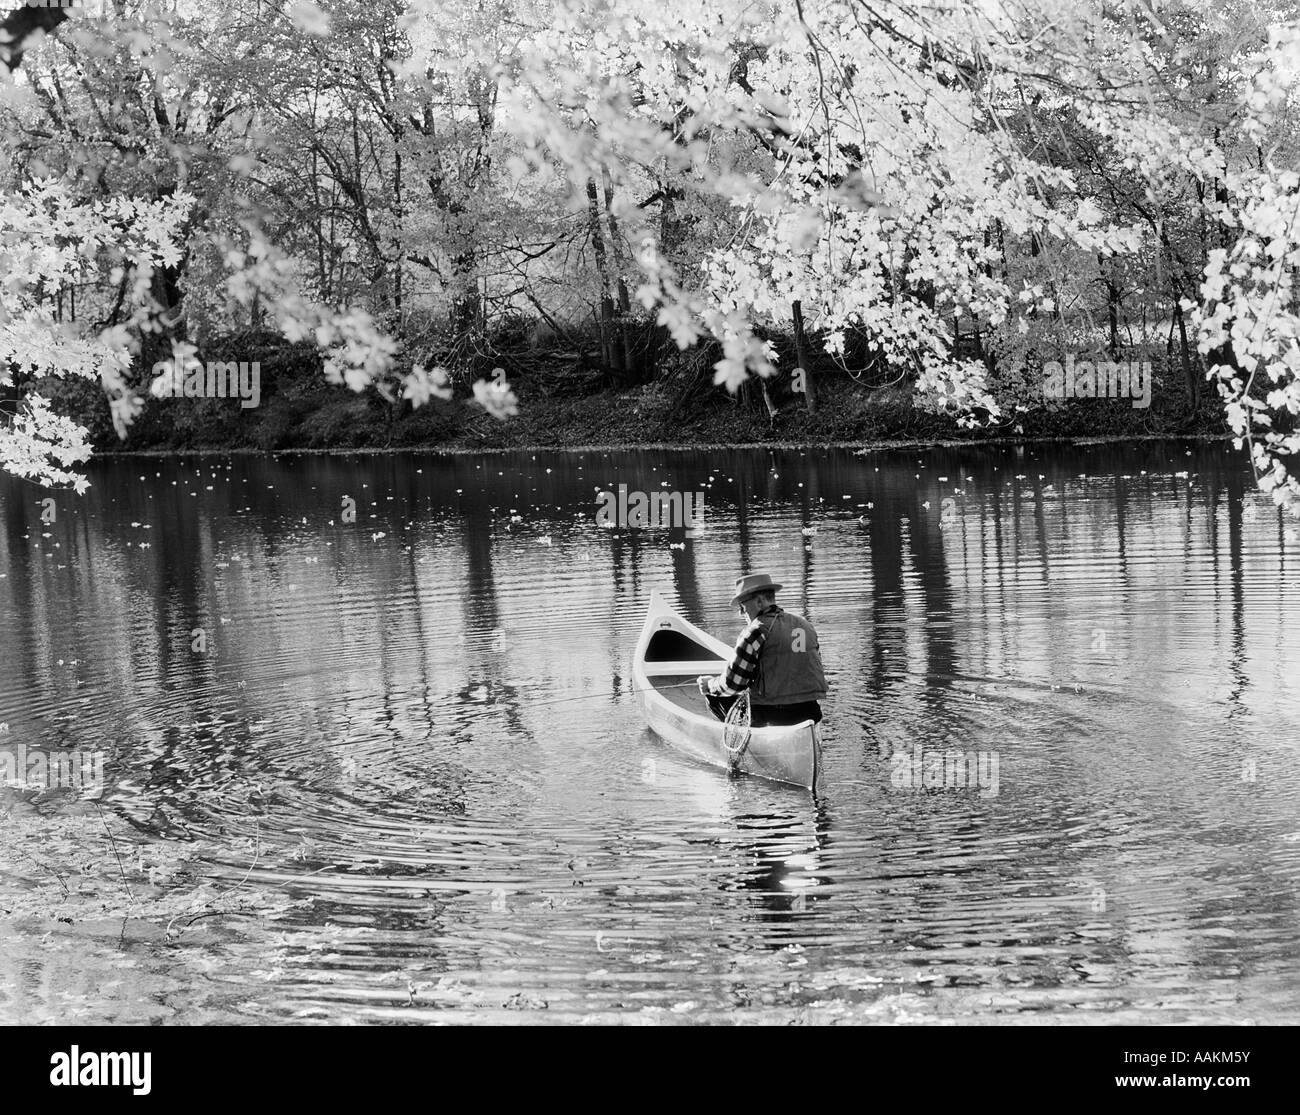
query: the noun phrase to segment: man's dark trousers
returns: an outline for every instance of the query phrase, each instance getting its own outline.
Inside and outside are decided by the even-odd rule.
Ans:
[[[783,705],[758,705],[751,702],[751,727],[791,725],[810,719],[815,723],[820,722],[822,718],[819,702],[809,701]],[[717,719],[724,720],[728,711],[737,699],[737,695],[705,695],[710,710]]]

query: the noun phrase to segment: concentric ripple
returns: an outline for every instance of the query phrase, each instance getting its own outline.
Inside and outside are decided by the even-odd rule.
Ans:
[[[1013,450],[692,452],[129,460],[99,463],[84,499],[59,494],[57,521],[46,524],[30,489],[0,481],[0,750],[102,752],[103,796],[50,787],[1,787],[0,1019],[93,1021],[650,1019],[1100,1017],[1115,1021],[1294,1021],[1300,975],[1294,940],[1300,882],[1300,711],[1294,667],[1300,599],[1295,543],[1229,447],[1151,444]],[[785,581],[782,603],[817,624],[830,679],[824,788],[818,795],[723,775],[679,755],[644,729],[630,689],[629,655],[652,590],[662,591],[695,621],[731,639],[730,580],[760,568]],[[707,511],[699,531],[607,529],[597,524],[598,495],[623,483],[633,490],[703,492]]]

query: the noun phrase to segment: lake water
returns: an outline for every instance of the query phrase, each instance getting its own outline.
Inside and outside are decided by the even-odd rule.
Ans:
[[[1145,444],[887,451],[750,451],[112,460],[96,463],[84,498],[0,479],[0,752],[83,755],[83,786],[0,786],[0,1021],[507,1021],[894,1020],[1297,1021],[1300,992],[1300,695],[1300,551],[1230,445]],[[732,641],[731,581],[745,570],[769,570],[787,585],[780,602],[817,625],[828,675],[824,786],[818,795],[698,766],[647,732],[629,690],[629,657],[652,591],[661,590],[688,618]],[[704,526],[637,531],[597,526],[600,491],[703,492]],[[929,786],[948,752],[971,762],[972,784]]]

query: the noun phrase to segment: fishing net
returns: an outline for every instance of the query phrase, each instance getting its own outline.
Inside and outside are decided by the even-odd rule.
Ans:
[[[725,718],[723,739],[731,769],[736,769],[749,743],[751,730],[751,723],[749,691],[745,689],[739,696],[729,709]]]

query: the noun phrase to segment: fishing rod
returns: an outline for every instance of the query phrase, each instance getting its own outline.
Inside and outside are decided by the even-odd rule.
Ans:
[[[316,676],[332,671],[355,669],[355,664],[350,662],[342,662],[323,666],[316,666],[304,671],[297,671],[269,676],[268,680],[278,683]],[[579,700],[618,696],[620,694],[611,691],[574,695],[573,696],[528,702],[533,706],[542,706]],[[694,686],[698,683],[693,679],[688,681],[661,686],[653,686],[645,688],[632,688],[624,692],[635,694],[645,692],[671,690]]]
[[[601,692],[547,700],[530,702],[531,706],[545,705],[587,699],[616,696],[619,694],[611,692]],[[698,685],[695,679],[685,682],[662,686],[653,686],[645,688],[632,688],[626,692],[637,693],[668,690]]]

